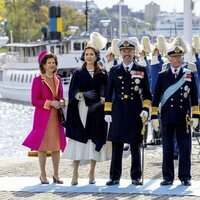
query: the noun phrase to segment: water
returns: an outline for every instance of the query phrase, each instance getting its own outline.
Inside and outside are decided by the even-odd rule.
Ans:
[[[32,124],[34,109],[31,105],[27,105],[14,102],[8,102],[1,100],[0,101],[0,157],[4,156],[15,157],[26,157],[29,150],[27,147],[22,146],[22,143],[32,128]]]

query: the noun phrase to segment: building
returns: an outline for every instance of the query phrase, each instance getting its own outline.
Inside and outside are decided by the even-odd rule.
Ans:
[[[145,12],[144,19],[149,22],[153,22],[157,20],[157,17],[160,12],[160,5],[157,4],[152,1],[153,2],[148,3],[150,4],[145,5]]]

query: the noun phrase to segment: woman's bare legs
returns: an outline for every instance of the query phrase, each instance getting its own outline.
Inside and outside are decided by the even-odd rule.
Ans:
[[[38,155],[40,168],[41,173],[40,178],[41,182],[48,183],[49,183],[47,179],[46,171],[45,169],[46,165],[46,161],[47,153],[46,151],[38,151]]]
[[[78,160],[74,160],[73,163],[73,174],[71,184],[73,185],[77,185],[78,183],[78,169],[80,161]]]
[[[94,184],[95,182],[95,178],[94,174],[95,170],[96,162],[95,160],[90,160],[90,167],[89,178],[89,182],[90,184]]]
[[[53,170],[54,170],[53,176],[58,180],[59,180],[58,170],[59,170],[60,156],[60,151],[54,151],[53,150],[52,155]]]

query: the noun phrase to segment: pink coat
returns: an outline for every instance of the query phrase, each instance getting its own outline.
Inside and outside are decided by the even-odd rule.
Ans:
[[[46,81],[44,75],[40,75],[40,76],[34,78],[32,86],[32,105],[35,106],[35,110],[33,124],[33,128],[32,130],[24,141],[23,145],[28,147],[32,150],[38,150],[41,144],[46,128],[50,114],[50,103],[53,99],[53,95],[51,90]],[[56,75],[54,76],[56,92],[58,99],[63,99],[63,88],[61,83],[61,79],[57,76]],[[60,147],[63,152],[66,146],[66,139],[64,129],[60,124]]]

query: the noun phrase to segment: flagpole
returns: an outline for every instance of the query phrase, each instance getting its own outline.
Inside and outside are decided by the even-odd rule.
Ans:
[[[121,39],[122,29],[122,23],[121,25],[122,19],[121,21],[122,16],[121,9],[121,0],[119,0],[119,38],[121,41],[122,37]]]
[[[189,45],[191,49],[192,43],[192,0],[184,0],[184,38],[187,44],[189,44]],[[185,60],[191,62],[192,60],[192,51],[188,51],[190,52],[186,55],[185,59],[187,59]]]

